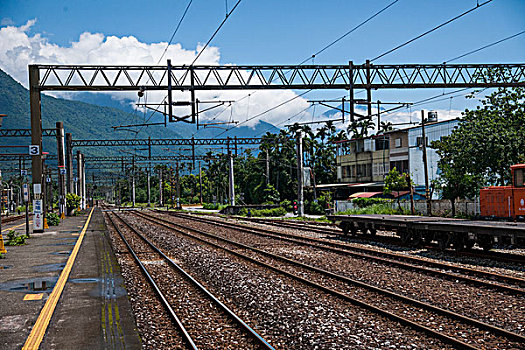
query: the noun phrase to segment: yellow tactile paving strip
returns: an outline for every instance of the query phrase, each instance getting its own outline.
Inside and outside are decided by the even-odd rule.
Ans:
[[[93,209],[92,209],[85,223],[80,235],[62,272],[54,288],[40,313],[40,314],[27,339],[23,349],[32,350],[37,350],[39,347],[43,339],[50,321],[61,295],[74,263],[93,213]]]

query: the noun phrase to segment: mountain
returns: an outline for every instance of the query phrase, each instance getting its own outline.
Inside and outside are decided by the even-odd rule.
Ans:
[[[145,127],[136,135],[128,130],[117,129],[115,132],[111,126],[143,123],[143,114],[134,112],[128,103],[122,103],[105,94],[76,93],[75,98],[82,99],[86,102],[57,98],[42,94],[41,99],[42,120],[43,128],[55,128],[56,121],[63,121],[65,132],[72,133],[73,139],[111,139],[150,138],[191,138],[196,130],[196,125],[179,122],[168,124],[168,126],[151,126]],[[0,69],[0,114],[7,114],[1,127],[5,129],[30,129],[29,91]],[[280,130],[271,124],[261,122],[255,128],[245,127],[238,127],[221,137],[259,137],[267,131],[275,132]],[[122,155],[116,148],[85,147],[81,151],[87,155]],[[0,145],[29,145],[30,138],[9,138],[5,137],[0,140]],[[43,151],[52,154],[56,154],[56,139],[52,137],[44,137]],[[213,138],[224,131],[224,129],[210,128],[199,131],[197,138]],[[11,148],[6,151],[5,147],[0,153],[17,153],[26,152],[26,148]],[[159,154],[163,151],[159,148],[154,150],[154,154]],[[206,149],[199,149],[198,153],[206,153]],[[150,122],[159,121],[158,119],[153,118]]]

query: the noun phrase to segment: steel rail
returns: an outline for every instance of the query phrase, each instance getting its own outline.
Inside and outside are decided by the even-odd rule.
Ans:
[[[462,349],[478,349],[477,347],[446,335],[401,316],[399,316],[389,311],[343,293],[337,290],[322,285],[274,266],[261,261],[236,251],[224,247],[216,243],[211,242],[186,232],[170,227],[169,224],[181,227],[184,229],[193,231],[220,241],[220,240],[227,241],[226,239],[214,235],[208,234],[198,230],[169,222],[167,224],[156,222],[150,219],[150,221],[154,222],[159,225],[171,230],[187,236],[204,243],[225,251],[231,254],[258,265],[269,269],[297,281],[320,290],[328,294],[335,296],[353,304],[395,321],[419,331],[425,332],[435,338]],[[251,247],[246,246],[246,249],[252,250]],[[132,212],[137,215],[142,216],[136,212]],[[233,241],[227,243],[234,244]]]
[[[189,334],[164,295],[156,283],[153,278],[149,273],[146,268],[129,243],[125,238],[121,231],[112,219],[110,214],[107,214],[108,219],[125,244],[139,266],[142,272],[150,284],[161,301],[161,302],[178,329],[180,330],[183,336],[182,337],[189,347],[193,349],[198,350],[198,349],[193,340]],[[117,215],[113,213],[114,217],[118,217]]]
[[[261,336],[247,324],[223,303],[219,300],[201,284],[165,254],[141,233],[120,216],[115,213],[112,214],[117,217],[131,230],[143,240],[156,252],[164,258],[170,265],[174,267],[200,290],[204,293],[222,310],[243,328],[255,340],[265,349],[275,350],[273,346],[271,345]]]
[[[262,249],[254,247],[200,230],[192,228],[141,212],[132,212],[132,213],[152,222],[170,229],[167,225],[172,225],[184,229],[195,232],[210,238],[234,245],[240,248],[250,250],[272,258],[278,260],[294,265],[299,266],[310,271],[313,271],[338,280],[344,282],[402,301],[412,304],[423,309],[441,314],[453,319],[459,320],[463,322],[479,328],[487,330],[499,335],[525,343],[525,336],[504,329],[445,309],[384,289],[341,275],[310,265],[272,253],[266,251]]]
[[[406,259],[416,263],[425,263],[427,261],[408,257],[400,257],[396,254],[383,253],[375,250],[368,251],[367,249],[354,247],[343,244],[328,242],[318,239],[309,238],[280,232],[236,224],[227,224],[221,223],[216,220],[211,220],[213,225],[234,228],[249,233],[260,235],[268,235],[275,238],[321,249],[343,254],[347,254],[356,257],[376,261],[384,264],[397,266],[409,270],[415,270],[453,280],[460,280],[485,287],[495,288],[507,292],[525,295],[525,289],[516,288],[498,283],[485,281],[463,275],[459,275],[436,270],[426,267],[413,265],[402,261],[391,260],[393,258]],[[174,213],[168,214],[186,218],[191,220],[204,222],[210,224],[210,220],[194,217],[186,214]],[[433,263],[441,269],[451,269],[455,267],[446,264],[442,265],[438,263]],[[484,278],[494,278],[492,273],[481,272],[488,275]],[[519,283],[525,283],[522,279],[512,277],[512,279],[518,279]],[[499,277],[510,277],[497,275]],[[369,255],[373,253],[377,255]],[[387,256],[391,258],[381,257]]]
[[[17,215],[8,217],[2,216],[2,223],[4,224],[19,220],[25,218],[25,214],[21,215]]]

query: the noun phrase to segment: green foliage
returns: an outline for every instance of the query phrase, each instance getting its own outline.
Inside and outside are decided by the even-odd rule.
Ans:
[[[66,205],[68,210],[70,210],[78,208],[80,206],[81,198],[81,197],[73,193],[67,193],[66,196]]]
[[[400,208],[395,210],[390,204],[383,203],[385,204],[373,204],[373,205],[361,208],[356,208],[341,212],[337,214],[344,215],[370,214],[375,214],[394,215],[398,214],[403,215],[409,215],[411,212],[404,210]]]
[[[378,204],[390,203],[392,201],[390,199],[382,198],[354,198],[352,201],[353,204],[360,208],[365,208],[373,205]]]
[[[60,218],[57,214],[52,212],[48,212],[47,214],[46,212],[46,217],[48,225],[52,226],[56,226],[60,224]]]
[[[284,208],[287,212],[291,212],[293,210],[292,206],[292,202],[290,200],[286,199],[284,199],[284,200],[280,202],[280,207]]]
[[[398,192],[404,190],[410,189],[410,187],[414,185],[412,184],[408,174],[400,174],[397,170],[395,166],[387,175],[385,178],[385,185],[383,191],[384,194],[392,194],[392,192]],[[399,202],[399,196],[397,196],[398,209],[401,211],[401,206]]]
[[[24,234],[18,235],[16,231],[12,230],[10,230],[7,234],[7,241],[5,245],[10,246],[14,246],[25,245],[26,243],[26,239],[29,237]]]
[[[432,144],[441,158],[439,166],[443,173],[442,185],[446,192],[448,187],[454,187],[455,182],[464,184],[464,188],[450,188],[447,197],[467,197],[485,184],[491,184],[506,185],[510,179],[510,166],[519,163],[525,156],[525,88],[501,88],[482,100],[482,106],[474,110],[465,110],[457,128],[447,137]],[[487,74],[506,74],[503,72],[487,72]]]
[[[275,217],[282,216],[286,215],[286,211],[285,209],[281,207],[276,207],[278,208],[264,209],[258,210],[254,209],[250,209],[251,215],[251,216],[256,217]],[[248,208],[244,208],[240,211],[239,215],[243,216],[247,216],[248,214]]]
[[[228,206],[226,205],[222,205],[218,203],[203,203],[203,209],[210,210],[221,210],[226,207]]]

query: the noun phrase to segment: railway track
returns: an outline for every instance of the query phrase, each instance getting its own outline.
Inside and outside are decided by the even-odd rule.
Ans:
[[[350,246],[346,244],[327,241],[328,240],[318,239],[255,227],[232,223],[225,223],[217,220],[209,219],[188,214],[168,212],[171,215],[205,223],[211,223],[216,226],[232,228],[248,233],[277,238],[282,240],[342,254],[346,254],[355,257],[378,262],[384,264],[431,275],[435,275],[450,280],[458,280],[479,286],[487,287],[514,294],[525,295],[525,279],[517,277],[494,273],[470,268],[432,261],[404,255],[375,250],[370,248]]]
[[[25,214],[21,215],[7,216],[2,216],[2,224],[6,224],[12,222],[25,218]]]
[[[271,345],[220,301],[203,286],[135,228],[119,215],[107,213],[109,221],[124,243],[164,306],[178,330],[185,346],[190,349],[207,348],[217,348],[226,349],[231,348],[254,349],[274,349]]]
[[[325,235],[333,235],[339,237],[348,237],[342,235],[342,230],[329,223],[318,223],[294,222],[291,220],[256,218],[244,218],[243,216],[242,220],[256,222],[269,225],[312,232]],[[498,252],[494,251],[481,251],[471,250],[463,251],[447,250],[443,253],[456,257],[470,257],[484,259],[489,259],[502,262],[520,264],[525,264],[525,255]],[[412,247],[408,244],[402,242],[401,238],[390,235],[385,235],[376,234],[372,235],[362,235],[352,236],[353,239],[368,241],[372,241],[403,246],[404,247]],[[441,251],[437,245],[427,244],[421,247],[435,251]]]
[[[432,305],[325,270],[251,246],[229,239],[223,236],[192,228],[141,212],[132,212],[138,217],[167,229],[189,237],[198,241],[226,251],[231,254],[279,273],[363,308],[370,310],[390,319],[428,334],[454,346],[460,348],[477,349],[482,343],[476,343],[481,339],[491,346],[515,346],[525,341],[525,337],[519,334]],[[435,325],[448,325],[444,331]],[[434,320],[427,322],[421,320]]]

